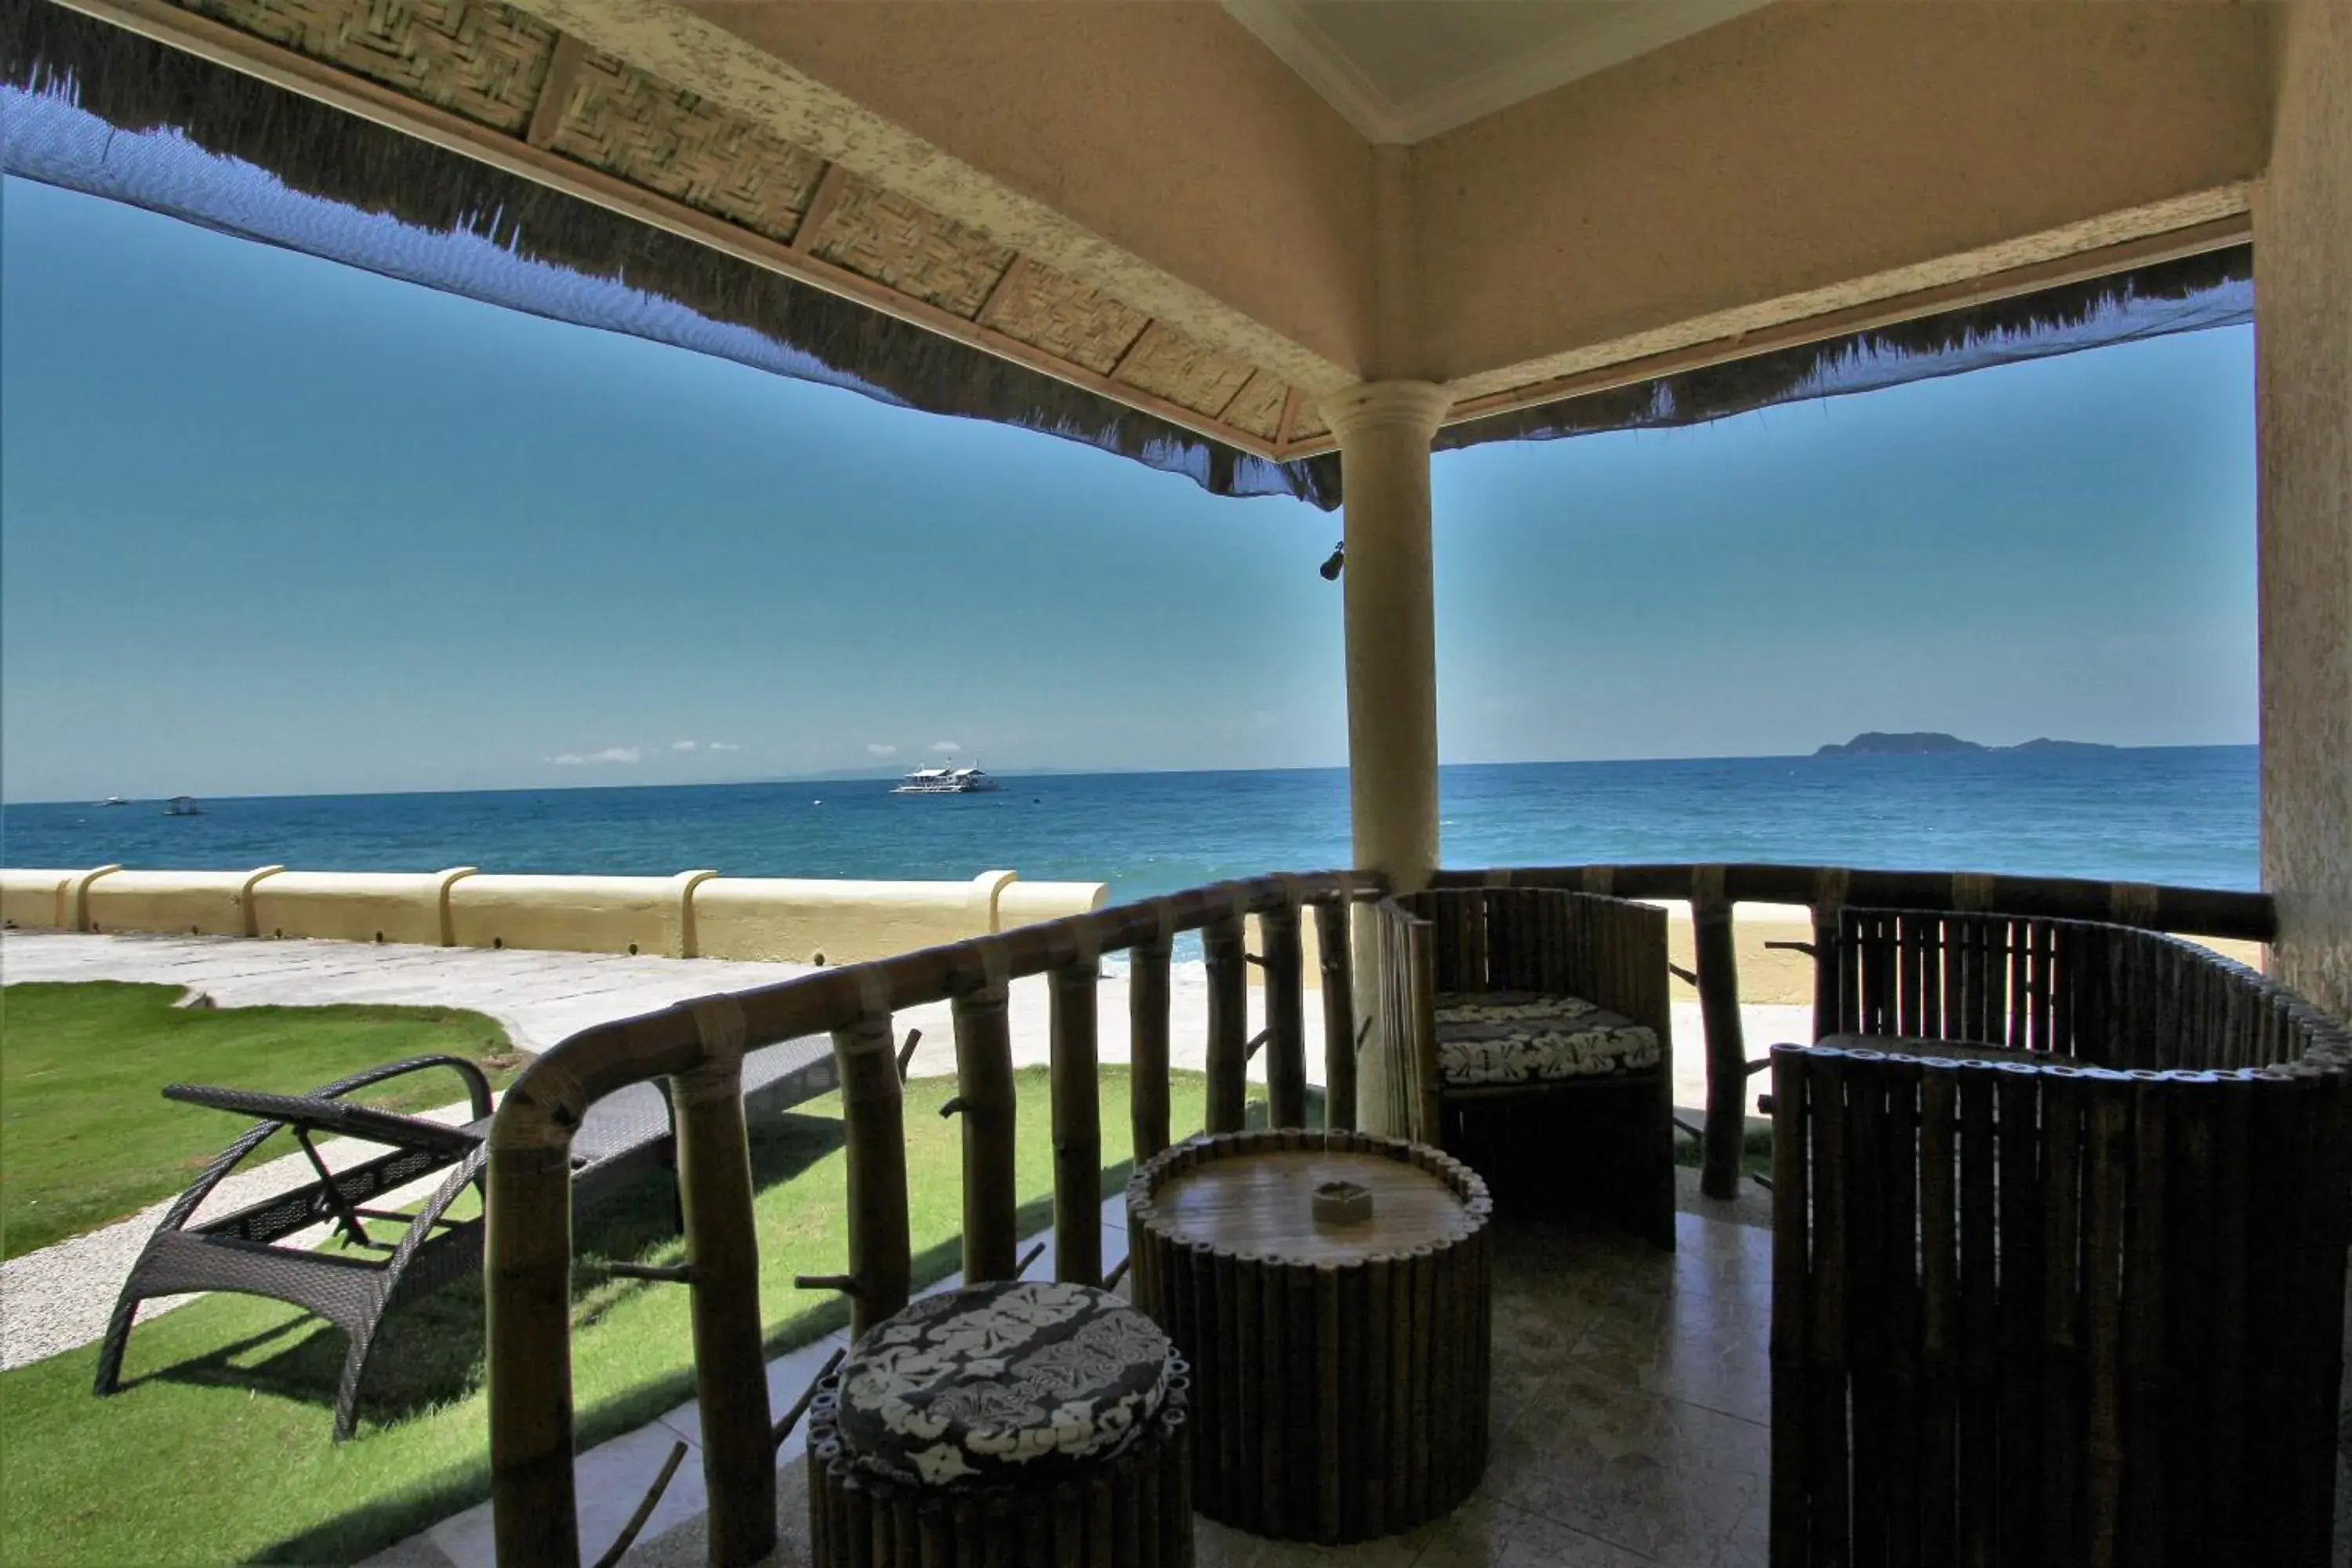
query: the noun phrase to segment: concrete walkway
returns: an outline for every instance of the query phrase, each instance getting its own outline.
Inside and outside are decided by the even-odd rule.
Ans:
[[[0,980],[6,982],[111,980],[172,984],[205,992],[220,1006],[303,1005],[361,1002],[461,1007],[483,1012],[502,1023],[519,1047],[537,1054],[591,1025],[656,1010],[694,997],[769,984],[814,972],[803,965],[525,951],[145,935],[92,935],[12,931],[0,934]],[[1171,985],[1171,1065],[1197,1069],[1204,1065],[1207,991],[1204,967],[1192,962],[1173,966]],[[1016,1065],[1042,1065],[1048,1059],[1050,1011],[1043,977],[1014,983],[1009,1015]],[[1695,1108],[1705,1101],[1704,1037],[1696,1002],[1674,1003],[1675,1102]],[[924,1036],[910,1069],[913,1076],[947,1076],[955,1071],[950,1008],[944,1003],[907,1009],[898,1017],[901,1029],[919,1028]],[[1742,1009],[1748,1054],[1757,1057],[1773,1041],[1810,1038],[1809,1007],[1752,1005]],[[1108,1063],[1129,1059],[1127,986],[1117,958],[1108,960],[1101,993],[1100,1055]],[[1320,1082],[1319,1026],[1310,994],[1307,1076]],[[1251,1028],[1262,1024],[1262,994],[1251,988]]]

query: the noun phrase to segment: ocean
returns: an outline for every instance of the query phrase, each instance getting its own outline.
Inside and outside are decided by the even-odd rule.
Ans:
[[[737,876],[957,879],[1001,867],[1033,880],[1104,880],[1117,901],[1259,871],[1342,867],[1349,861],[1346,773],[1325,770],[1006,776],[1002,793],[972,796],[894,797],[886,780],[205,799],[202,816],[165,818],[157,801],[109,809],[79,803],[0,806],[0,860],[12,867],[236,868],[276,863],[304,869],[425,869],[462,864],[503,872],[658,874],[707,867]],[[1829,758],[1799,757],[1447,766],[1442,773],[1443,859],[1456,867],[1698,860],[1765,861],[2060,875],[2240,889],[2258,886],[2258,751],[2251,747]]]

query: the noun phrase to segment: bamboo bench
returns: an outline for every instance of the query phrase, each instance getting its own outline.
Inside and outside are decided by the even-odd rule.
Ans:
[[[1675,1215],[1667,952],[1664,911],[1613,897],[1553,889],[1483,888],[1431,890],[1383,899],[1377,916],[1381,954],[1381,1075],[1389,1131],[1449,1152],[1486,1177],[1499,1207],[1596,1211],[1663,1248],[1674,1247]]]

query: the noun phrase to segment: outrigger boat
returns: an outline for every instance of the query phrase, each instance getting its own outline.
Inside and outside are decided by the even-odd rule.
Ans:
[[[999,782],[975,766],[957,768],[950,767],[919,768],[906,775],[891,793],[904,795],[935,795],[987,793],[1000,790]]]

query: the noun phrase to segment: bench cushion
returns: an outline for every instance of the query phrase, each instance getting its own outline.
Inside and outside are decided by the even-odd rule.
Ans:
[[[1440,1077],[1450,1087],[1588,1078],[1655,1068],[1663,1056],[1656,1032],[1576,997],[1508,991],[1439,994],[1434,1005]]]
[[[845,1360],[838,1379],[837,1427],[847,1456],[859,1468],[907,1483],[935,1486],[1026,1479],[1058,1461],[1097,1460],[1117,1453],[1160,1406],[1180,1364],[1166,1336],[1149,1318],[1111,1293],[1075,1284],[1006,1282],[963,1289],[919,1300],[869,1331]]]

